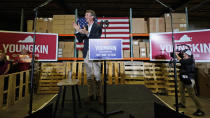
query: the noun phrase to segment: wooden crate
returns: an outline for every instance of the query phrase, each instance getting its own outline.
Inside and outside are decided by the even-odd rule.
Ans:
[[[29,74],[29,70],[25,71],[10,74],[6,75],[1,75],[0,78],[0,109],[5,109],[16,103],[24,98],[25,98],[29,96],[29,80],[30,76]]]

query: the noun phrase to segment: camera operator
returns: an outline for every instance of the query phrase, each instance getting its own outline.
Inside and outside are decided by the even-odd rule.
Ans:
[[[201,106],[200,103],[197,98],[195,94],[194,88],[195,82],[195,65],[194,60],[192,54],[192,52],[188,49],[186,50],[184,50],[182,54],[181,52],[178,52],[176,54],[177,59],[179,60],[181,64],[180,73],[180,81],[181,79],[180,86],[181,101],[178,105],[178,107],[183,108],[185,108],[185,102],[186,104],[185,95],[185,88],[186,88],[189,95],[192,99],[195,104],[197,109],[196,112],[193,113],[193,115],[198,116],[203,116],[205,113],[201,110]],[[180,58],[180,53],[181,53],[182,56]]]

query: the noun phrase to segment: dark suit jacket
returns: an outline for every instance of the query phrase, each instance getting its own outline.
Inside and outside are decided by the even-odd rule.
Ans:
[[[87,54],[87,52],[89,49],[89,39],[93,39],[100,38],[102,33],[102,28],[98,24],[94,22],[91,29],[90,34],[89,32],[89,37],[87,37],[87,35],[79,33],[76,34],[76,36],[79,42],[83,42],[84,39],[84,45],[83,54],[83,58],[85,58]],[[88,29],[87,25],[86,28],[87,29]]]

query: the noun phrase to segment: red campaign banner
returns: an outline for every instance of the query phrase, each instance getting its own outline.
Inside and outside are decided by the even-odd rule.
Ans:
[[[186,46],[185,46],[181,44],[185,44],[187,45],[191,48],[194,58],[196,62],[210,62],[210,29],[206,30],[196,30],[180,32],[175,32],[174,35],[175,46],[175,50],[181,50],[186,49]],[[170,54],[172,51],[173,53],[172,40],[172,33],[170,32],[166,32],[168,33],[150,33],[150,56],[152,61],[168,61],[171,59]]]
[[[32,54],[33,48],[33,33],[25,32],[16,32],[0,31],[0,50],[3,50],[10,58],[10,60],[12,60],[18,56],[21,53],[22,49],[25,49],[29,51],[29,54]],[[58,34],[46,33],[36,33],[35,53],[36,60],[41,61],[57,61],[57,57],[58,39]]]

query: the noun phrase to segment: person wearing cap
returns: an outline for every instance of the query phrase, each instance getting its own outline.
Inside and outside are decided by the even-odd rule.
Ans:
[[[183,54],[183,58],[180,57],[178,53],[176,53],[176,56],[178,60],[179,60],[181,64],[180,71],[180,80],[181,80],[179,88],[180,87],[181,102],[178,105],[178,107],[182,108],[186,108],[185,103],[186,103],[185,96],[185,88],[186,88],[189,95],[195,104],[197,109],[196,112],[193,113],[193,115],[198,116],[203,116],[205,114],[201,109],[201,107],[200,102],[199,102],[197,97],[196,97],[194,89],[196,72],[195,71],[195,63],[192,54],[193,53],[189,50],[185,50]]]
[[[10,63],[11,62],[7,61],[6,56],[4,52],[0,51],[0,75],[8,74],[8,73],[10,69]]]

